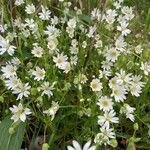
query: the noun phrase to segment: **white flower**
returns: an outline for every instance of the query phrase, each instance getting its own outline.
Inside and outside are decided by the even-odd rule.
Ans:
[[[13,120],[15,121],[13,122],[18,122],[16,121],[20,120],[24,122],[25,122],[26,118],[27,115],[31,114],[31,113],[30,109],[26,108],[23,108],[22,104],[20,102],[18,106],[14,105],[12,105],[14,106],[9,108],[13,114],[14,115],[10,118]]]
[[[114,77],[110,80],[109,79],[109,84],[108,84],[111,89],[112,87],[112,89],[118,85],[118,80],[117,82],[118,78],[116,76]]]
[[[121,8],[121,4],[120,3],[116,1],[116,2],[113,3],[113,4],[115,7],[117,9]]]
[[[26,20],[25,18],[25,23],[26,21],[25,26],[28,26],[32,31],[36,26],[36,24],[34,20],[32,19],[27,18]]]
[[[53,95],[52,90],[54,89],[54,85],[51,85],[51,87],[49,82],[44,82],[39,88],[38,86],[38,91],[42,91],[42,97],[45,93],[45,95],[49,95],[47,96],[49,97]]]
[[[147,77],[150,72],[150,63],[148,62],[144,62],[146,63],[141,62],[141,66],[140,69],[143,70],[145,75],[146,75]]]
[[[21,63],[19,59],[17,57],[13,57],[10,62],[11,63],[16,66],[18,67]]]
[[[32,73],[32,74],[34,77],[35,75],[34,80],[41,81],[39,80],[44,80],[45,76],[45,72],[46,73],[44,69],[42,67],[42,69],[37,66],[36,68]]]
[[[91,83],[90,84],[91,89],[92,87],[92,91],[101,91],[102,87],[102,84],[99,79],[93,79]]]
[[[122,12],[125,16],[127,20],[130,20],[134,18],[134,16],[133,12],[132,7],[124,6],[121,10]]]
[[[131,76],[132,74],[131,73],[127,74],[126,73],[122,68],[120,71],[120,73],[116,73],[118,80],[117,81],[118,83],[123,85],[130,84],[132,79]]]
[[[132,76],[132,79],[130,87],[129,87],[131,94],[137,97],[141,96],[140,95],[141,92],[142,94],[142,87],[144,87],[144,83],[140,81],[142,77],[140,75],[138,76],[134,75],[136,76]]]
[[[113,110],[113,104],[112,99],[107,96],[103,96],[98,100],[97,105],[99,105],[100,110],[107,111],[111,110],[112,108]]]
[[[69,28],[74,28],[72,29],[76,28],[76,24],[77,24],[76,18],[74,18],[70,19],[67,23],[67,24]]]
[[[99,70],[99,77],[100,79],[104,77],[108,80],[108,77],[110,77],[112,73],[111,70],[106,70],[104,69],[103,71]]]
[[[120,22],[120,26],[117,26],[117,30],[120,31],[121,31],[122,36],[126,36],[132,31],[127,28],[128,26],[128,22],[127,24],[124,20],[124,22]]]
[[[60,30],[56,28],[56,27],[52,25],[49,25],[45,28],[48,29],[43,32],[50,37],[54,38],[55,36],[55,38],[59,36],[60,34]]]
[[[17,98],[18,99],[16,100],[21,99],[24,97],[22,96],[27,97],[28,97],[30,93],[29,90],[31,87],[29,84],[30,83],[22,84],[24,83],[20,83],[14,88],[12,93],[17,94],[18,94]]]
[[[94,33],[95,33],[97,28],[94,24],[94,26],[90,26],[89,28],[89,32],[87,34],[88,37],[90,38],[94,37]]]
[[[130,91],[133,96],[139,97],[140,95],[141,92],[142,94],[142,88],[141,87],[136,85],[137,84],[132,84],[130,87]]]
[[[79,143],[75,140],[72,141],[73,146],[67,146],[67,149],[69,150],[96,150],[96,146],[91,146],[91,140],[86,143],[83,147],[83,149],[82,148]]]
[[[76,54],[75,56],[71,56],[70,59],[70,61],[71,65],[77,65],[78,57]]]
[[[24,0],[15,0],[15,5],[19,6],[20,5],[24,3]]]
[[[135,108],[128,105],[129,104],[124,104],[122,108],[120,110],[121,115],[123,113],[124,113],[126,114],[126,118],[129,118],[133,123],[135,119],[133,114],[135,110]]]
[[[121,35],[116,41],[115,43],[116,49],[122,52],[125,51],[125,48],[127,44],[124,40],[124,39]]]
[[[60,68],[60,69],[64,70],[65,73],[67,73],[71,70],[71,66],[69,62],[64,62]]]
[[[100,130],[101,132],[97,134],[94,140],[94,142],[101,145],[104,144],[104,145],[109,144],[110,140],[110,139],[114,139],[115,138],[115,134],[113,129],[111,128],[105,128],[104,127],[100,128]]]
[[[79,47],[75,47],[71,46],[70,49],[70,53],[72,54],[76,54],[74,55],[78,54],[79,49],[77,48]]]
[[[47,46],[51,55],[52,53],[53,55],[54,51],[58,51],[57,50],[58,41],[57,38],[53,37],[54,38],[50,37],[46,40],[48,40],[48,42]]]
[[[16,71],[17,71],[17,67],[10,64],[8,64],[4,67],[2,67],[1,71],[3,72],[3,76],[6,78],[8,78],[12,77],[17,76]]]
[[[114,48],[110,48],[112,49],[109,49],[105,55],[107,60],[110,61],[115,62],[118,58],[118,57],[120,54],[120,52]]]
[[[102,66],[101,67],[105,70],[110,70],[113,65],[113,63],[107,60],[105,61],[103,61],[101,62]]]
[[[39,18],[41,18],[43,20],[49,20],[50,18],[50,14],[51,14],[50,10],[49,10],[43,6],[41,6],[42,10],[43,11],[39,13]]]
[[[117,15],[117,14],[116,10],[108,9],[106,12],[106,14],[104,18],[108,24],[112,24],[115,20],[115,18]]]
[[[103,45],[101,40],[99,39],[97,39],[95,44],[94,45],[95,48],[101,48],[102,46]]]
[[[86,75],[80,73],[74,80],[74,84],[85,84],[86,83],[88,79],[87,79]]]
[[[95,8],[94,9],[91,13],[91,16],[92,20],[96,20],[100,21],[101,17],[101,13],[99,9]]]
[[[31,53],[36,57],[41,58],[43,54],[44,51],[42,47],[38,46],[37,42],[36,44],[35,42],[34,45],[33,49]]]
[[[141,54],[143,50],[142,46],[141,45],[140,43],[139,46],[138,44],[135,48],[135,52],[138,54]]]
[[[127,22],[126,17],[121,14],[120,14],[117,19],[118,23],[122,24],[120,23],[124,22]]]
[[[65,62],[66,62],[68,58],[67,55],[63,55],[63,53],[59,54],[57,54],[57,57],[53,57],[53,61],[55,62],[57,67],[60,68],[62,67]]]
[[[15,77],[10,77],[8,81],[7,79],[5,82],[6,87],[7,85],[7,88],[12,90],[16,88],[21,82],[19,78],[18,80],[18,77],[14,76]]]
[[[117,114],[113,111],[115,110],[111,110],[108,112],[106,111],[103,116],[98,116],[98,124],[103,127],[105,128],[109,128],[110,127],[110,123],[119,123],[119,118],[114,116]]]
[[[27,13],[28,14],[33,14],[35,11],[35,7],[32,3],[31,5],[28,4],[25,9],[25,10]]]
[[[126,90],[123,86],[117,85],[118,86],[113,87],[111,96],[114,97],[115,101],[118,102],[122,101],[123,102],[126,98],[125,94],[127,94]]]
[[[51,18],[51,24],[53,25],[57,25],[59,22],[59,20],[57,16],[53,16],[55,17]]]
[[[88,47],[87,46],[87,42],[85,41],[83,41],[82,46],[84,48]]]
[[[52,101],[52,106],[47,110],[43,111],[43,113],[49,115],[47,116],[51,116],[51,121],[54,119],[55,115],[59,108],[58,102],[56,102]]]
[[[0,55],[1,55],[7,51],[7,52],[11,57],[13,55],[16,48],[15,46],[10,45],[10,41],[6,39],[5,39],[2,37],[0,37]]]
[[[8,26],[7,24],[2,25],[4,24],[0,24],[0,32],[3,33],[7,30]]]

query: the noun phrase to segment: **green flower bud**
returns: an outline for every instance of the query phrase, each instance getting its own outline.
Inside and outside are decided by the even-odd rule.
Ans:
[[[139,129],[138,123],[135,123],[134,125],[134,129],[135,131]]]
[[[33,67],[33,64],[30,62],[27,63],[27,68],[29,69]]]
[[[31,95],[35,96],[37,93],[37,89],[35,88],[31,88]]]
[[[46,143],[45,142],[42,146],[42,150],[48,150],[49,149],[49,145]]]
[[[84,99],[82,98],[81,97],[80,102],[84,102]]]
[[[127,145],[127,150],[136,150],[134,142],[129,142],[128,147]]]
[[[9,134],[11,134],[11,135],[15,133],[15,128],[14,127],[10,127],[9,130]]]
[[[4,97],[2,96],[0,96],[0,102],[3,103],[4,101]]]
[[[110,139],[110,145],[114,148],[116,148],[118,144],[117,140],[116,139],[112,139],[111,141]]]
[[[6,108],[5,113],[8,114],[9,112],[8,108],[7,110]]]

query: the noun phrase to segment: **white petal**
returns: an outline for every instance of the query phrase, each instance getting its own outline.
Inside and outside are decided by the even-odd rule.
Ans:
[[[90,140],[84,145],[83,150],[88,150],[91,144],[91,140]]]
[[[67,146],[67,149],[70,150],[75,150],[73,147],[69,146]]]
[[[76,141],[74,139],[73,142],[72,142],[75,149],[76,150],[81,150],[80,144]]]
[[[26,116],[23,112],[20,116],[20,120],[24,122],[25,122],[26,118]]]

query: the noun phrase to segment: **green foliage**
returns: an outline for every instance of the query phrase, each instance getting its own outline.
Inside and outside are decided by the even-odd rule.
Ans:
[[[21,148],[22,143],[25,132],[26,123],[19,123],[19,125],[17,125],[17,127],[13,130],[15,130],[13,134],[11,134],[10,135],[9,130],[11,127],[13,122],[14,121],[10,120],[10,117],[6,117],[0,124],[0,150],[20,150]]]

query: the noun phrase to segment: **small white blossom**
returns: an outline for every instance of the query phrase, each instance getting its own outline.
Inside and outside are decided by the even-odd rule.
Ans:
[[[124,20],[124,22],[121,22],[119,26],[117,26],[117,30],[121,32],[122,36],[126,36],[132,31],[127,28],[128,26],[128,22],[127,24]]]
[[[67,150],[91,150],[96,150],[96,146],[91,146],[91,140],[86,143],[85,144],[83,147],[83,149],[82,148],[79,143],[75,140],[72,141],[73,146],[67,146]]]
[[[109,111],[109,110],[113,109],[113,104],[112,99],[107,96],[103,96],[98,100],[97,105],[99,105],[100,110],[103,110],[105,113],[105,111]]]
[[[33,14],[35,11],[35,7],[32,3],[31,5],[28,4],[25,9],[25,10],[27,13],[28,14]]]
[[[16,71],[17,71],[17,67],[10,64],[5,65],[7,66],[2,67],[1,72],[2,70],[4,78],[8,78],[12,77],[17,76]]]
[[[6,39],[5,39],[2,37],[0,37],[0,55],[4,54],[6,51],[11,57],[13,55],[16,48],[15,46],[11,45],[10,46],[10,41]]]
[[[106,128],[102,127],[101,129],[100,127],[100,133],[97,134],[94,140],[94,142],[101,145],[104,144],[105,145],[110,143],[110,139],[114,139],[115,137],[115,133],[113,129],[111,128]]]
[[[29,108],[23,108],[22,104],[20,102],[18,106],[14,105],[12,105],[14,106],[9,108],[13,114],[14,115],[10,118],[13,120],[15,121],[13,122],[17,122],[19,120],[23,121],[24,123],[26,119],[26,116],[31,114],[31,112]]]
[[[31,53],[36,57],[41,58],[44,52],[43,48],[37,45],[39,44],[35,43],[34,42],[34,46],[33,49]]]
[[[133,114],[135,110],[135,108],[128,105],[129,104],[124,104],[122,108],[120,110],[121,115],[123,113],[124,113],[126,114],[126,118],[129,118],[133,123],[135,119]]]
[[[46,73],[43,67],[42,69],[37,66],[36,68],[32,73],[32,74],[34,77],[35,75],[34,80],[41,81],[39,80],[44,80],[45,76],[45,72]]]
[[[93,79],[90,84],[90,86],[92,89],[92,91],[101,91],[102,87],[102,84],[99,79]]]
[[[43,113],[49,115],[47,116],[51,116],[51,122],[53,120],[55,116],[57,111],[58,111],[59,107],[58,102],[56,102],[52,101],[52,106],[47,110],[43,111]]]
[[[27,97],[29,96],[30,92],[29,91],[31,87],[29,84],[29,83],[24,84],[20,82],[19,83],[14,89],[13,87],[13,92],[12,93],[19,95],[17,96],[17,100],[22,99],[24,97],[28,98]]]
[[[41,6],[42,10],[43,11],[39,13],[39,18],[43,20],[49,20],[50,18],[50,14],[51,14],[50,10],[49,10],[43,6]]]
[[[123,86],[117,85],[118,86],[113,87],[111,96],[114,97],[115,101],[118,102],[122,101],[123,102],[126,98],[125,94],[127,94],[126,90]]]
[[[110,127],[110,123],[119,123],[119,118],[114,116],[117,114],[113,111],[115,110],[111,110],[108,112],[106,111],[103,116],[98,116],[98,124],[104,128],[109,128]]]
[[[150,72],[150,63],[148,62],[144,62],[146,63],[141,62],[141,66],[140,69],[143,70],[145,75],[146,75],[147,77]]]
[[[24,0],[15,0],[15,5],[19,6],[20,5],[24,3]]]
[[[42,97],[45,93],[45,95],[49,95],[47,96],[49,97],[53,95],[52,90],[54,89],[54,85],[51,85],[51,87],[49,82],[44,82],[43,85],[42,83],[40,87],[38,87],[38,91],[42,91]]]

